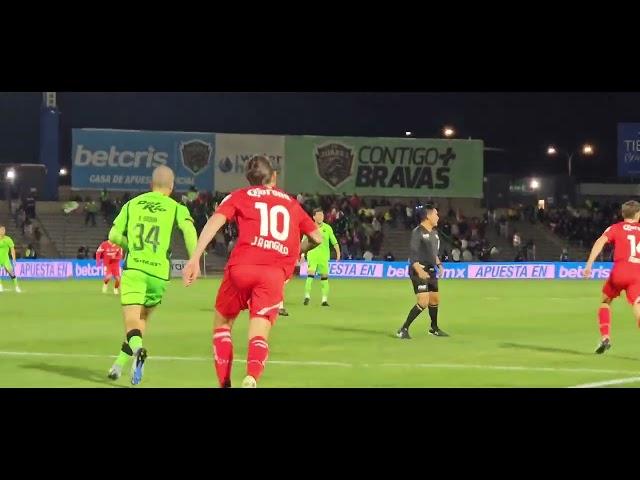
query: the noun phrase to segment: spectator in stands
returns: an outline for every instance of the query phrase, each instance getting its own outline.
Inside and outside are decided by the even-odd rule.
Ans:
[[[366,250],[364,254],[363,255],[363,259],[366,261],[372,261],[374,257],[373,253],[370,250]]]
[[[80,246],[77,252],[77,259],[78,259],[82,260],[87,258],[87,251],[86,247],[82,246]]]
[[[536,248],[535,243],[532,238],[527,242],[526,249],[526,259],[529,261],[535,261],[536,259]]]
[[[25,251],[24,257],[30,259],[36,259],[37,257],[37,253],[35,249],[32,244],[28,244],[28,245]]]
[[[461,252],[458,247],[454,247],[451,252],[451,257],[454,262],[460,262],[461,258]]]
[[[36,225],[33,230],[33,236],[37,245],[40,245],[40,242],[42,235],[40,228]]]
[[[28,218],[25,221],[23,230],[24,234],[27,238],[33,238],[34,230],[34,226],[32,221]]]
[[[374,216],[371,223],[373,231],[376,232],[381,232],[382,230],[382,225],[378,219],[378,218]]]
[[[24,208],[27,218],[32,219],[36,219],[36,200],[35,196],[36,190],[32,188],[29,193],[24,200]]]
[[[513,236],[512,240],[512,244],[514,249],[520,249],[522,243],[520,235],[518,231],[516,231]]]
[[[91,198],[87,197],[85,201],[84,209],[86,213],[85,218],[85,226],[91,222],[91,224],[94,228],[96,225],[96,214],[98,210],[98,206],[95,200]]]
[[[563,248],[560,257],[560,261],[563,262],[567,262],[569,261],[568,250],[567,248]]]
[[[405,229],[410,229],[413,227],[414,219],[414,211],[413,207],[409,206],[405,206]]]
[[[395,258],[392,252],[388,252],[385,256],[385,261],[390,262],[396,261],[395,260]]]
[[[471,252],[467,249],[465,250],[463,250],[462,257],[462,259],[466,262],[470,262],[473,260],[473,256]]]

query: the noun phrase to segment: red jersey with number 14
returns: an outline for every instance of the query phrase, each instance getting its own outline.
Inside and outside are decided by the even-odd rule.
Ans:
[[[633,222],[619,222],[606,229],[603,235],[607,238],[614,248],[614,266],[617,265],[629,264],[640,267],[640,224]]]
[[[216,212],[226,217],[229,222],[234,221],[238,224],[239,236],[226,267],[237,265],[270,265],[283,267],[290,276],[300,255],[300,246],[301,234],[310,235],[318,226],[302,208],[297,200],[279,189],[260,186],[251,186],[234,191],[222,201]]]

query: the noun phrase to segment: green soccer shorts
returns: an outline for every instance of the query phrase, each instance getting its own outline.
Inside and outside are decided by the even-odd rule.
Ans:
[[[168,281],[147,274],[137,270],[124,270],[121,282],[121,303],[123,306],[132,305],[141,305],[149,308],[154,307],[160,304],[164,295]]]
[[[329,276],[329,258],[316,258],[313,256],[308,256],[307,260],[308,262],[308,272],[314,272],[322,276]]]
[[[2,260],[0,260],[0,267],[4,268],[8,274],[9,273],[14,274],[14,269],[10,259],[6,258],[8,259]]]

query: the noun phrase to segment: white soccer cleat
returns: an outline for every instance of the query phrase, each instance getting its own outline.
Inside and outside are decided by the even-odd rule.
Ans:
[[[118,380],[122,374],[122,367],[118,365],[114,364],[110,369],[108,373],[108,378],[112,380]]]
[[[102,293],[107,293],[108,287],[108,285],[107,284],[103,284],[102,291]]]
[[[255,388],[257,387],[257,383],[255,378],[251,376],[246,376],[242,383],[242,388]]]
[[[21,293],[22,291],[19,286],[16,286],[15,291],[17,293]]]
[[[3,292],[4,290],[3,286],[0,284],[0,292]]]
[[[119,289],[116,288],[115,287],[113,291],[114,295],[118,295],[119,293]]]

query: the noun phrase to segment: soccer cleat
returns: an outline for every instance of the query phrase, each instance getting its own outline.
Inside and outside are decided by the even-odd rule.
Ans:
[[[289,315],[288,311],[284,308],[280,308],[282,309],[279,309],[279,315],[282,316],[289,316]]]
[[[401,339],[411,339],[408,329],[404,328],[402,328],[397,331],[396,336]]]
[[[112,380],[118,380],[120,377],[122,373],[122,367],[118,365],[114,364],[110,369],[108,373],[108,378]]]
[[[113,295],[117,295],[119,294],[119,290],[118,288],[114,288],[113,293],[115,294]]]
[[[102,291],[102,293],[107,293],[108,286],[107,284],[103,284]]]
[[[325,307],[329,307],[330,306],[327,301],[323,301],[321,305],[321,306]]]
[[[230,380],[226,380],[224,384],[221,388],[230,388],[232,387],[231,382]]]
[[[309,297],[305,297],[304,301],[303,305],[304,303],[304,307],[305,306],[309,305],[310,299]]]
[[[602,354],[606,351],[611,348],[610,338],[603,338],[605,339],[601,340],[598,346],[595,351],[596,354]]]
[[[246,376],[242,383],[242,388],[255,388],[257,387],[257,383],[255,378],[251,376]]]
[[[131,374],[131,385],[137,385],[141,383],[142,378],[144,371],[144,364],[147,357],[147,350],[143,347],[134,352],[134,360],[132,365]]]
[[[19,286],[16,286],[15,291],[17,293],[22,293],[22,291]]]
[[[3,286],[0,284],[0,292],[3,292],[4,290]]]
[[[428,333],[431,335],[439,337],[448,337],[449,335],[445,332],[439,328],[433,329],[429,329]]]

